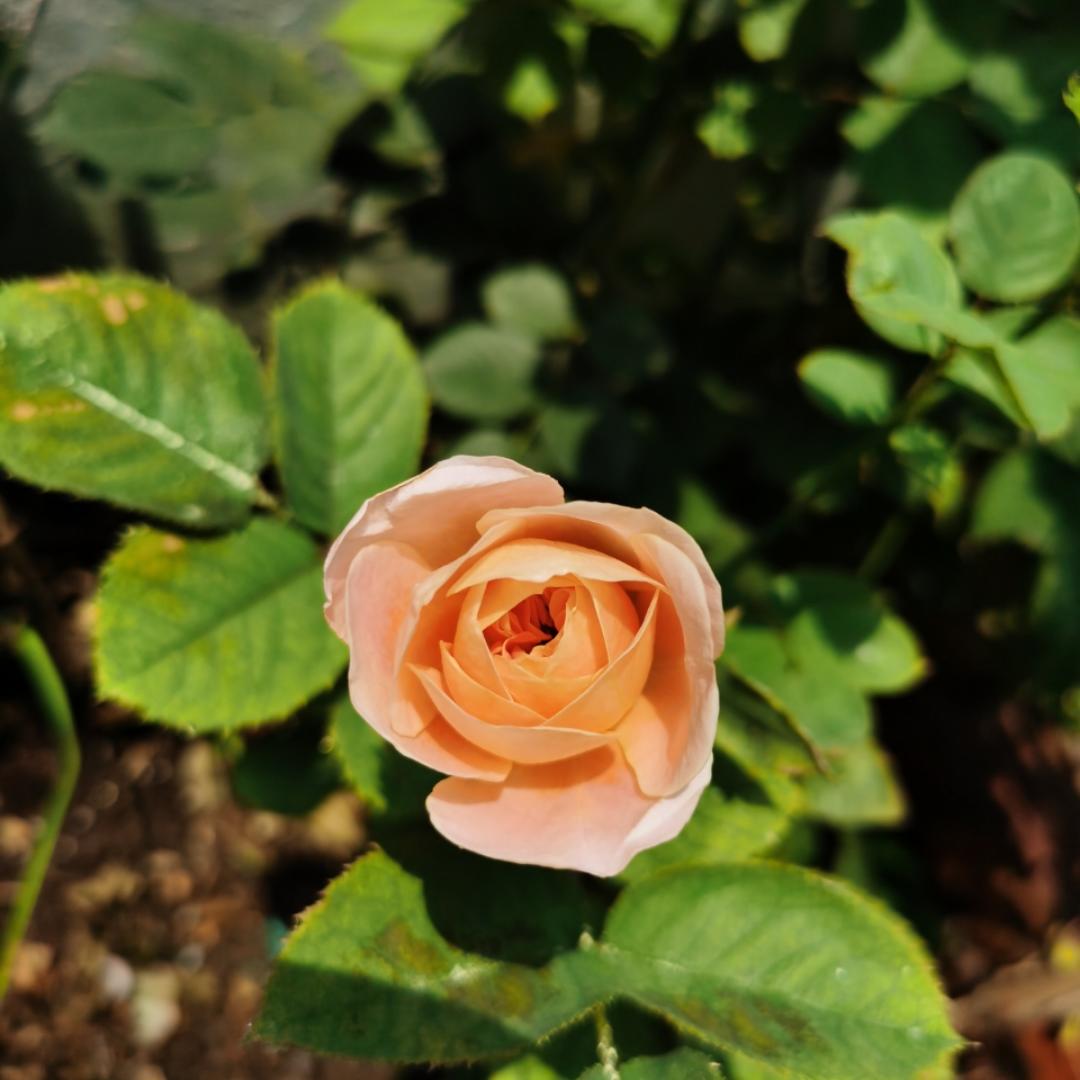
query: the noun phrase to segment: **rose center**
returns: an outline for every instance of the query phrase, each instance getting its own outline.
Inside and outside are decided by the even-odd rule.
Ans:
[[[492,653],[508,655],[512,658],[523,653],[529,654],[538,647],[546,645],[559,636],[565,621],[567,604],[571,595],[571,589],[555,587],[545,589],[522,600],[484,630],[484,634]]]

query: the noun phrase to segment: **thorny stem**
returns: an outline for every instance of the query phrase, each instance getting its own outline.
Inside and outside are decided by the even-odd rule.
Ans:
[[[0,1001],[5,994],[16,952],[24,936],[37,900],[64,818],[72,797],[80,766],[80,752],[69,702],[59,674],[39,635],[33,629],[23,626],[15,632],[12,644],[13,652],[21,664],[49,728],[56,741],[59,761],[56,783],[45,807],[41,828],[16,895],[15,901],[0,939]]]

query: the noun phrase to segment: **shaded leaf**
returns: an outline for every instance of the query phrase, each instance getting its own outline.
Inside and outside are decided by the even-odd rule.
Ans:
[[[480,421],[495,421],[513,418],[538,404],[533,382],[541,357],[536,342],[518,332],[477,323],[462,325],[442,335],[425,352],[423,364],[434,402],[452,415]]]
[[[684,0],[572,0],[572,6],[582,13],[603,22],[634,32],[655,48],[662,49],[669,44],[677,29]]]
[[[493,323],[543,341],[572,337],[578,332],[571,293],[564,279],[551,269],[541,264],[529,264],[500,271],[488,278],[482,287],[482,298],[486,314]]]

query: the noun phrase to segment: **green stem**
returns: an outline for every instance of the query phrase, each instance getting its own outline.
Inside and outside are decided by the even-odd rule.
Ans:
[[[80,751],[69,702],[62,681],[39,635],[27,626],[15,632],[12,648],[22,666],[57,746],[59,763],[57,779],[44,810],[42,826],[16,895],[15,901],[0,939],[0,1001],[5,994],[16,952],[28,927],[66,812],[71,800],[80,768]]]

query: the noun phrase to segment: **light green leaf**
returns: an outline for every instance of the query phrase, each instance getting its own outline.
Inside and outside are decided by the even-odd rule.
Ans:
[[[799,363],[798,374],[810,398],[826,412],[845,422],[856,425],[878,425],[886,422],[896,405],[896,378],[894,370],[886,361],[866,354],[842,349],[819,349],[807,356]]]
[[[563,1080],[562,1076],[537,1056],[530,1054],[490,1073],[489,1080]]]
[[[656,49],[663,49],[670,43],[678,27],[681,13],[685,0],[572,0],[572,6],[585,15],[636,33]]]
[[[1065,104],[1080,122],[1080,74],[1075,74],[1070,77],[1062,96]]]
[[[103,568],[95,642],[95,669],[99,692],[138,709],[151,719],[192,732],[228,731],[286,717],[316,693],[329,687],[346,664],[346,651],[326,625],[322,615],[321,555],[306,534],[274,521],[256,518],[242,531],[214,540],[191,540],[142,526],[131,530]]]
[[[738,19],[738,34],[741,45],[751,59],[762,62],[778,59],[787,52],[794,26],[809,0],[761,0]]]
[[[421,883],[377,850],[361,858],[329,887],[322,900],[307,913],[288,940],[272,974],[254,1033],[270,1042],[295,1044],[327,1053],[404,1062],[451,1063],[519,1052],[543,1035],[581,1015],[602,995],[599,966],[583,953],[560,955],[545,969],[494,961],[451,945],[434,926],[426,908]]]
[[[945,344],[940,333],[890,310],[883,301],[911,300],[947,313],[961,306],[962,289],[951,263],[943,251],[923,234],[912,221],[892,211],[876,214],[850,213],[832,218],[825,226],[825,234],[848,251],[847,280],[848,292],[860,314],[876,333],[900,348],[936,356]]]
[[[503,100],[508,110],[530,123],[536,123],[552,112],[560,101],[559,79],[541,56],[523,56],[514,67],[503,87]]]
[[[804,781],[805,802],[801,812],[806,817],[842,827],[859,827],[895,825],[903,820],[906,808],[903,794],[886,755],[872,739],[830,757],[828,774],[810,774]]]
[[[664,1055],[640,1057],[618,1062],[618,1080],[720,1080],[722,1073],[717,1065],[713,1064],[705,1054],[687,1047],[683,1047]],[[605,1071],[600,1063],[580,1075],[579,1080],[609,1080],[610,1073]]]
[[[723,660],[733,673],[786,719],[809,746],[825,749],[847,747],[863,741],[869,733],[871,721],[869,707],[864,696],[849,682],[836,676],[834,671],[799,665],[779,632],[766,628],[739,624],[729,630]]]
[[[923,946],[895,916],[842,883],[793,867],[746,864],[668,872],[626,890],[609,913],[601,948],[620,977],[622,992],[646,1008],[656,1010],[701,1039],[819,1080],[910,1080],[921,1068],[934,1064],[959,1045],[947,1022],[945,1004]]]
[[[1025,152],[1004,153],[981,166],[961,190],[952,208],[949,227],[961,277],[977,294],[1008,303],[1035,299],[1065,283],[1080,257],[1080,205],[1071,181],[1055,164]]]
[[[759,101],[759,88],[753,83],[743,78],[720,83],[713,91],[713,104],[700,118],[696,127],[698,137],[714,157],[726,160],[736,160],[749,154],[756,149],[755,133],[750,122],[750,115]]]
[[[346,693],[331,706],[328,736],[332,750],[349,784],[365,805],[370,813],[389,821],[400,821],[420,818],[425,815],[424,800],[442,776],[403,756],[357,714]]]
[[[863,692],[875,694],[896,693],[910,688],[924,676],[927,667],[916,637],[902,620],[890,612],[863,580],[831,571],[805,571],[778,578],[774,583],[775,598],[789,621],[785,631],[789,649],[806,668],[825,666]]]
[[[916,504],[928,500],[937,511],[946,508],[955,492],[957,482],[962,482],[962,471],[948,438],[942,431],[920,422],[911,422],[889,432],[888,443],[901,472],[900,495],[905,502]]]
[[[550,268],[541,264],[528,264],[497,272],[486,280],[482,289],[482,300],[487,317],[495,324],[542,341],[572,338],[578,331],[571,293],[564,279]]]
[[[76,275],[12,284],[0,290],[0,461],[12,473],[33,483],[111,502],[200,529],[239,523],[261,495],[256,475],[267,455],[265,404],[258,365],[245,337],[218,313],[199,306],[165,286],[130,274]]]
[[[979,0],[878,0],[860,9],[857,26],[857,50],[863,71],[882,89],[901,96],[922,97],[934,95],[963,81],[982,45],[1000,19],[1000,15]]]
[[[413,350],[397,322],[362,295],[336,282],[324,282],[307,289],[274,314],[274,405],[282,477],[288,501],[299,521],[316,531],[331,535],[343,527],[367,498],[411,477],[418,467],[426,433],[428,405],[422,372]]]
[[[379,94],[394,94],[405,83],[415,62],[434,47],[447,31],[464,16],[469,7],[466,0],[350,0],[326,29],[326,36],[342,47],[347,58],[370,89]]]
[[[638,854],[620,875],[621,879],[632,883],[669,867],[690,864],[711,864],[744,861],[771,849],[781,840],[787,827],[787,816],[773,806],[750,802],[737,796],[727,796],[714,786],[709,786],[705,790],[690,821],[676,838]]]
[[[476,323],[462,325],[445,333],[430,346],[424,356],[424,368],[435,403],[453,415],[480,421],[495,421],[511,419],[539,403],[532,383],[542,356],[536,342],[516,331]]]

